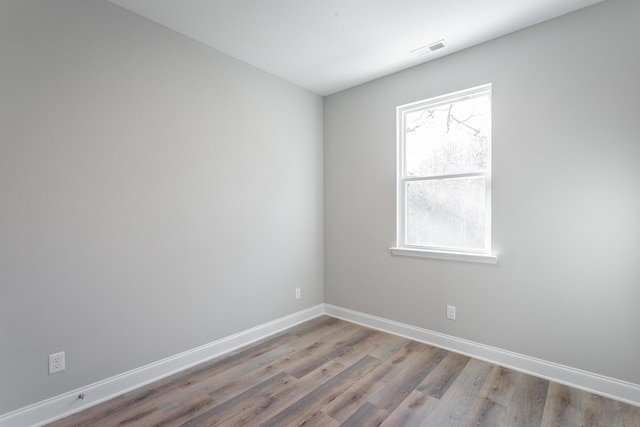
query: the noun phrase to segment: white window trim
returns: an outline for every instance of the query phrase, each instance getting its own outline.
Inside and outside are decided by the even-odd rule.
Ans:
[[[491,254],[467,252],[441,251],[433,249],[428,249],[404,247],[390,247],[392,255],[444,260],[470,262],[473,262],[491,264],[495,264],[499,261],[497,255]]]
[[[396,224],[397,230],[396,245],[390,248],[393,255],[445,260],[494,264],[498,263],[498,257],[491,252],[491,173],[492,169],[491,160],[491,143],[489,154],[489,163],[488,172],[479,174],[473,173],[460,175],[481,175],[487,177],[487,189],[486,194],[488,212],[486,222],[486,250],[475,251],[471,250],[455,250],[447,248],[435,248],[419,246],[413,246],[406,244],[405,227],[406,229],[405,182],[412,179],[405,177],[404,168],[404,131],[406,127],[404,121],[404,114],[415,109],[423,109],[427,100],[430,107],[435,104],[455,102],[465,98],[487,92],[491,93],[491,83],[473,88],[397,107],[396,112],[397,116],[396,122],[402,125],[397,126],[396,177]]]

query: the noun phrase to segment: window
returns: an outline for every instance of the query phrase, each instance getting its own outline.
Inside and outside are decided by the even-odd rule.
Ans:
[[[391,252],[395,254],[493,263],[497,262],[497,257],[491,254],[491,84],[397,107],[397,243]]]

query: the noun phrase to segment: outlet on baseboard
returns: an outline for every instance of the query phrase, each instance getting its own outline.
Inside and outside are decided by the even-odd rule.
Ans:
[[[57,353],[48,355],[49,369],[49,375],[66,370],[65,369],[65,352],[61,352]]]
[[[301,297],[301,290],[300,288],[296,288],[295,293],[295,297],[296,299],[300,299]]]

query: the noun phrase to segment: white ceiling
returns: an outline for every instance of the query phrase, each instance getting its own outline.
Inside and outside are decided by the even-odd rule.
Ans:
[[[602,1],[598,0],[108,0],[114,3],[238,59],[321,95],[327,95],[460,50]],[[446,48],[419,56],[410,51],[444,39]]]

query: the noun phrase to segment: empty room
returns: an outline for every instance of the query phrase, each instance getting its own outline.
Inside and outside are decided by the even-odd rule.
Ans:
[[[0,427],[139,426],[640,426],[640,48],[640,0],[264,0],[0,0]]]

